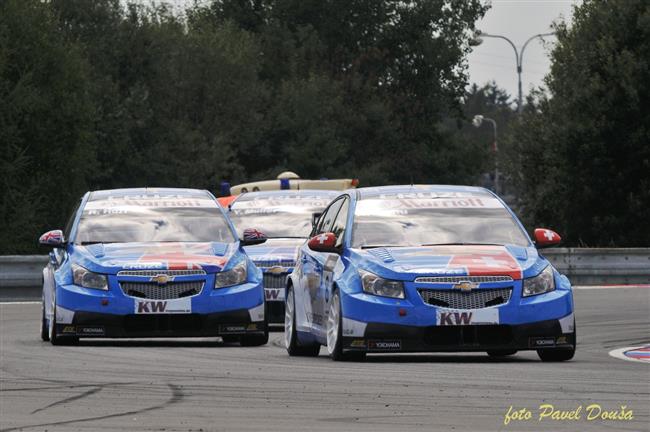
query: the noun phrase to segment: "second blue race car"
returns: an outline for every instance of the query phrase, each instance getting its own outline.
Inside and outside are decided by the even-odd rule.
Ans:
[[[139,337],[220,336],[226,341],[252,346],[266,344],[268,336],[261,274],[244,252],[243,246],[264,242],[264,236],[256,230],[247,230],[244,238],[240,240],[215,198],[207,191],[184,189],[161,189],[144,188],[100,191],[86,193],[73,213],[65,231],[53,230],[41,236],[40,243],[53,248],[48,266],[43,270],[43,299],[41,337],[53,344],[74,343],[81,337]]]
[[[283,190],[279,191],[253,192],[242,194],[230,204],[228,214],[237,229],[254,226],[264,232],[268,240],[263,244],[245,247],[246,252],[263,273],[263,277],[267,308],[267,318],[269,323],[284,323],[284,302],[287,276],[293,271],[298,248],[307,239],[312,227],[313,215],[319,215],[332,199],[338,196],[340,192],[320,190]]]
[[[428,352],[435,351],[482,351],[496,357],[511,355],[520,350],[535,350],[543,361],[571,360],[575,352],[576,334],[572,288],[568,279],[560,273],[538,252],[538,248],[558,244],[560,236],[549,229],[536,229],[533,242],[513,213],[496,195],[483,188],[451,186],[391,186],[351,190],[341,195],[328,206],[311,233],[312,238],[300,247],[296,268],[290,276],[286,295],[285,344],[290,355],[318,355],[321,345],[326,346],[328,354],[335,360],[364,357],[368,353]]]

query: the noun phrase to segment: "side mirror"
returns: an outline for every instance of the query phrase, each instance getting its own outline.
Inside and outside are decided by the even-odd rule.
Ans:
[[[562,239],[559,234],[552,230],[543,228],[536,228],[534,231],[534,235],[535,243],[538,248],[543,248],[548,247],[555,246],[559,245]]]
[[[315,228],[322,214],[322,212],[314,212],[316,213],[312,213],[312,218],[311,220],[312,228]]]
[[[267,236],[262,232],[256,229],[248,228],[244,230],[242,239],[240,239],[241,246],[249,246],[261,244],[267,241]]]
[[[65,247],[65,242],[63,232],[60,230],[52,230],[47,232],[40,236],[39,240],[39,244],[45,246],[59,248]]]
[[[336,253],[340,253],[340,249],[336,247],[337,238],[334,233],[328,232],[317,235],[313,237],[308,241],[308,245],[309,249],[317,252]]]

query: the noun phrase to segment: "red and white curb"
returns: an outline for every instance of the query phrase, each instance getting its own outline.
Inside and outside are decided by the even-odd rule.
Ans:
[[[621,348],[610,351],[609,355],[613,357],[625,360],[650,364],[650,343],[642,346]]]

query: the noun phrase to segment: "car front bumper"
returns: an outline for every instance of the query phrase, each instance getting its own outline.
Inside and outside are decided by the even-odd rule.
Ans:
[[[571,349],[575,347],[575,329],[573,325],[568,326],[561,320],[547,320],[538,322],[516,325],[501,324],[493,325],[430,326],[422,327],[375,323],[367,323],[363,337],[344,336],[342,341],[344,351],[358,351],[384,353],[395,352],[438,352],[509,351],[532,350],[554,348],[562,348]],[[565,321],[574,319],[572,314]]]

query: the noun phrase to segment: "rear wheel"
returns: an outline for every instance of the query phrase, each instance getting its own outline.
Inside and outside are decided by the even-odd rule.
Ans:
[[[496,357],[496,358],[509,356],[513,355],[517,353],[517,350],[489,350],[491,351],[487,351],[488,356],[492,357]]]
[[[285,345],[287,351],[290,356],[306,356],[315,357],[319,355],[321,345],[317,344],[302,346],[298,344],[296,328],[295,303],[293,288],[289,287],[287,291],[285,305],[285,333],[284,331]]]
[[[337,290],[332,294],[327,322],[327,347],[328,353],[333,360],[338,361],[363,361],[366,356],[366,352],[344,352],[342,348],[342,312],[339,292]]]

